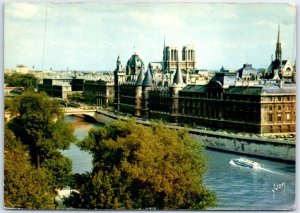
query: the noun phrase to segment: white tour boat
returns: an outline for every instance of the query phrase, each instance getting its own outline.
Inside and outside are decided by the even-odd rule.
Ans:
[[[245,158],[236,158],[238,159],[233,159],[229,162],[232,164],[239,166],[250,168],[254,169],[261,168],[260,164],[258,163]]]

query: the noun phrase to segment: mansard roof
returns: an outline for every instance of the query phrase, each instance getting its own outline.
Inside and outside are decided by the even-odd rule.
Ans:
[[[180,91],[189,92],[195,92],[204,93],[208,90],[207,89],[206,85],[189,85],[185,87]]]
[[[232,94],[251,95],[274,95],[279,94],[277,95],[291,94],[295,94],[296,96],[296,88],[295,84],[291,84],[289,85],[285,85],[281,88],[277,85],[257,85],[248,87],[238,86],[230,86],[224,93],[228,94]]]

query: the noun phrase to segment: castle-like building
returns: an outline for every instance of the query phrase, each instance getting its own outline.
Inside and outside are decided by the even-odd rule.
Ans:
[[[222,68],[206,85],[189,84],[189,73],[195,70],[195,51],[193,47],[189,46],[184,46],[182,50],[182,60],[178,60],[178,51],[176,47],[164,46],[163,57],[163,62],[151,62],[146,69],[143,62],[136,53],[131,56],[124,68],[118,56],[116,68],[114,72],[114,107],[116,111],[128,113],[137,117],[142,117],[148,119],[162,119],[168,122],[184,124],[195,126],[201,126],[210,127],[216,129],[230,129],[240,131],[264,134],[274,134],[295,133],[296,113],[296,87],[289,79],[290,75],[286,75],[284,69],[278,72],[279,78],[274,78],[276,71],[274,64],[276,61],[280,66],[284,63],[281,59],[281,48],[278,31],[278,39],[276,49],[276,59],[270,66],[265,76],[273,80],[263,79],[258,79],[256,70],[249,64],[245,64],[241,69],[236,72],[229,72]],[[286,83],[283,81],[287,79]]]

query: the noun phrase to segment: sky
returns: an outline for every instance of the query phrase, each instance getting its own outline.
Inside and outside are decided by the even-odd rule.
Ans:
[[[271,54],[275,55],[278,26],[280,24],[283,59],[288,59],[294,62],[296,57],[296,8],[288,4],[271,4],[187,3],[80,3],[58,2],[54,3],[46,2],[39,3],[33,2],[6,2],[4,9],[4,68],[14,68],[20,64],[26,65],[30,68],[49,70],[68,70],[113,71],[116,67],[116,61],[118,54],[124,67],[134,51],[140,56],[146,66],[149,62],[162,61],[164,41],[166,45],[177,46],[179,51],[179,58],[183,45],[194,45],[196,53],[196,67],[200,69],[214,69],[218,70],[223,66],[228,69],[237,69],[242,67],[244,63],[250,63],[255,68],[267,68],[271,61]]]

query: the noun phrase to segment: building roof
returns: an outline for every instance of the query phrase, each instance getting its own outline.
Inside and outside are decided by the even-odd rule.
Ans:
[[[147,71],[144,79],[143,82],[142,86],[149,87],[153,86],[152,85],[152,75],[149,68],[148,70],[147,68]]]
[[[129,68],[133,70],[135,70],[135,68],[139,69],[143,69],[144,68],[144,64],[141,58],[135,53],[134,53],[128,61],[127,63],[126,70],[130,69]]]
[[[214,77],[209,81],[212,82],[217,82],[224,88],[229,87],[227,86],[235,85],[236,77],[237,77],[237,73],[233,72],[232,73],[230,72],[216,72]]]
[[[285,85],[281,88],[280,89],[279,85],[259,85],[247,87],[239,86],[231,86],[226,90],[225,91],[226,94],[232,94],[251,95],[255,95],[282,94],[295,94],[296,96],[296,88],[295,84],[293,85]]]
[[[135,83],[136,86],[142,86],[143,84],[144,75],[143,70],[141,70],[138,77],[137,81]]]
[[[182,76],[180,63],[178,63],[176,72],[173,80],[173,84],[178,84],[176,85],[183,84],[183,80]]]
[[[150,62],[149,64],[153,70],[157,69],[162,70],[163,64],[163,62]]]
[[[181,90],[182,91],[187,92],[191,92],[204,93],[208,90],[207,89],[206,85],[188,85]]]
[[[242,68],[238,70],[238,73],[240,78],[253,76],[257,75],[257,70],[253,68],[251,64],[244,64]]]
[[[268,69],[269,71],[273,71],[279,68],[280,64],[280,61],[279,60],[275,60],[273,61],[272,61]],[[285,65],[287,62],[287,60],[282,60],[282,66],[286,66]]]

